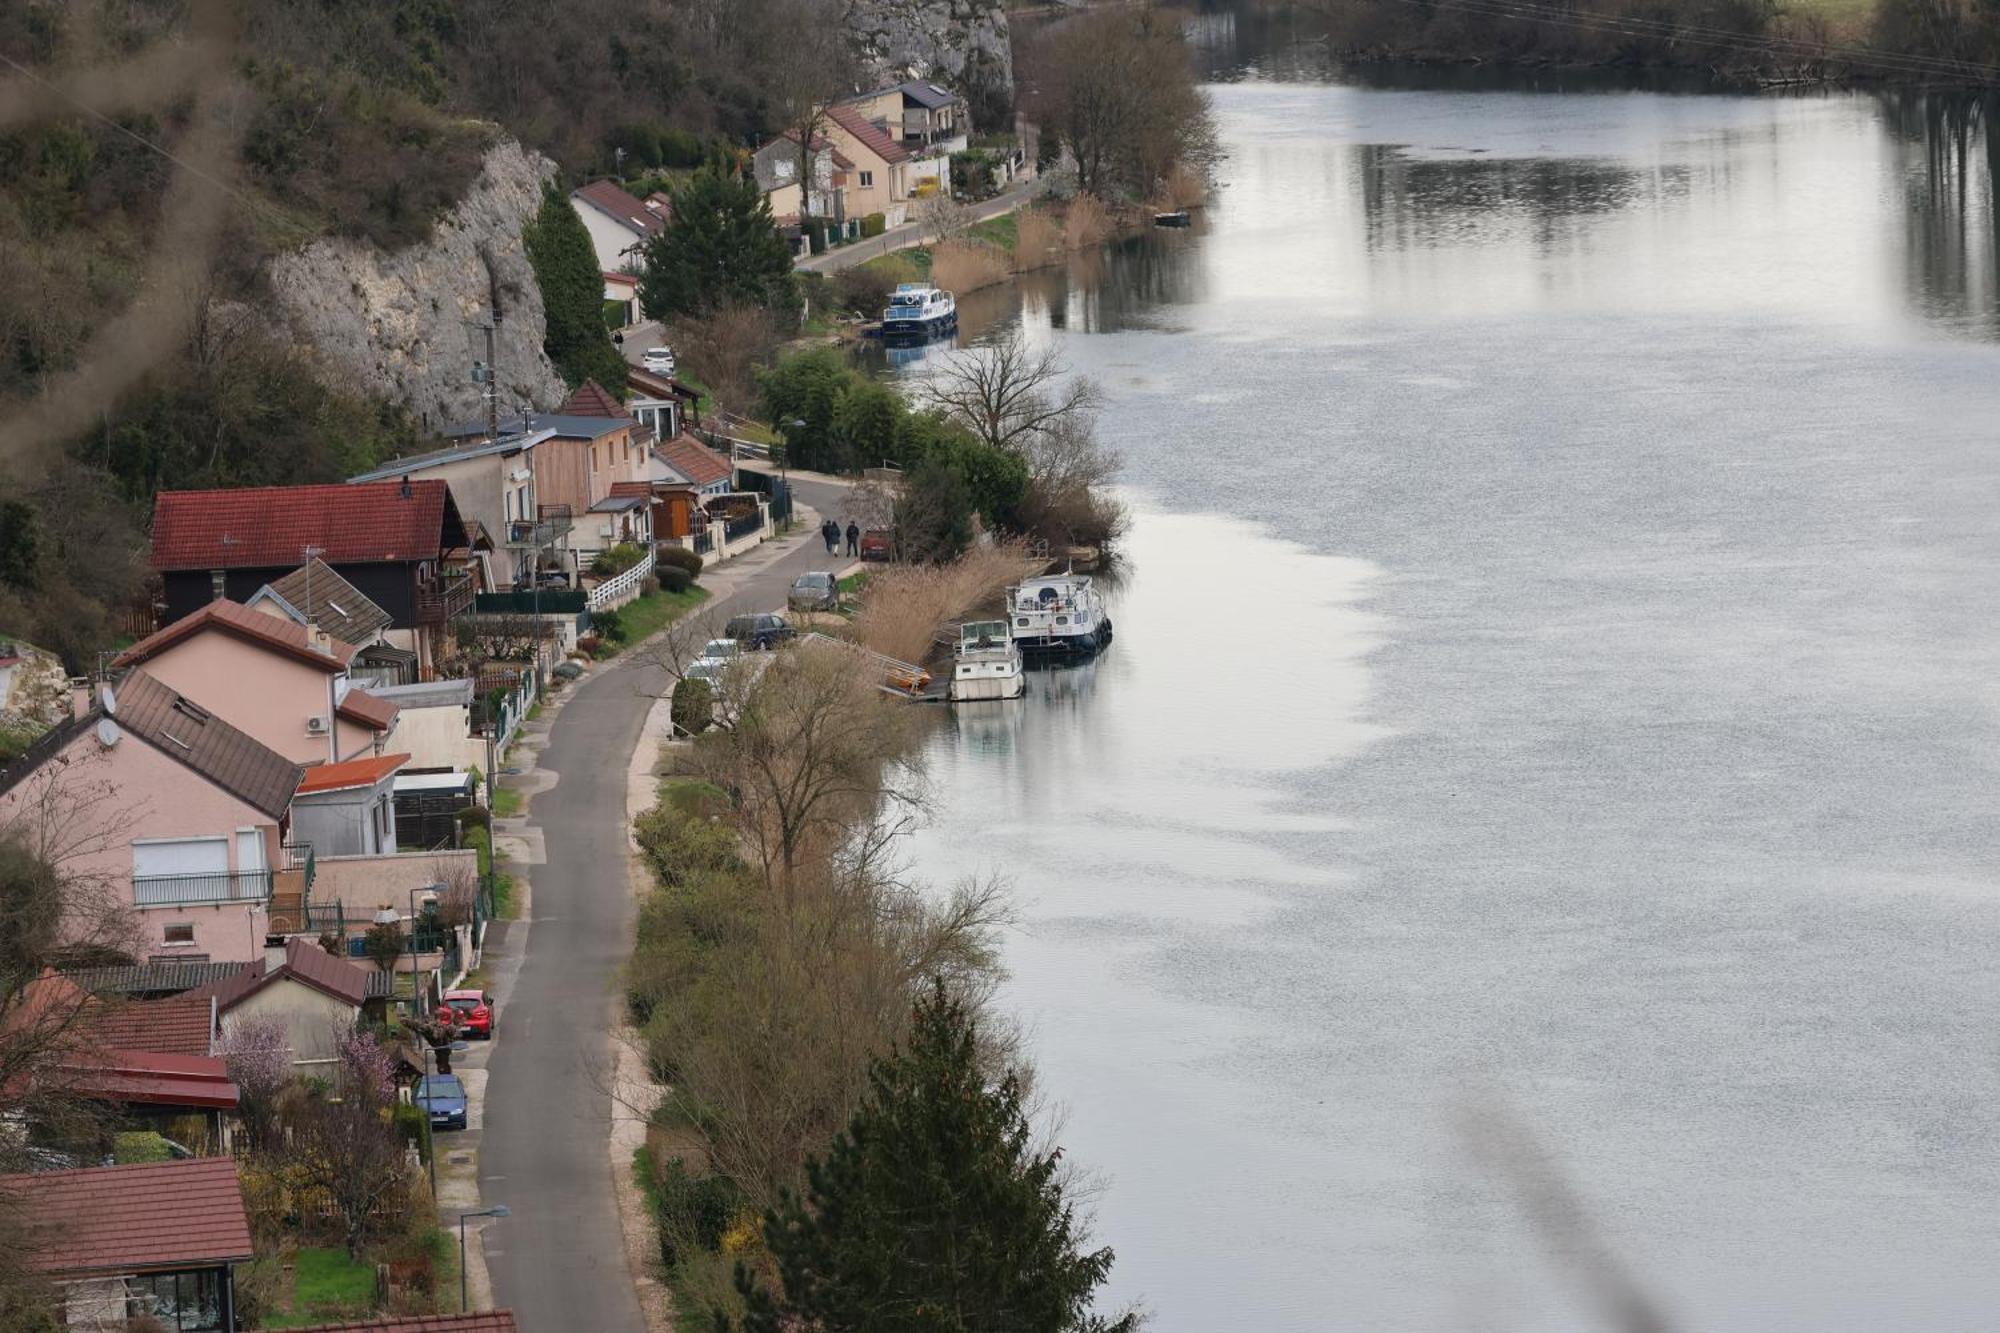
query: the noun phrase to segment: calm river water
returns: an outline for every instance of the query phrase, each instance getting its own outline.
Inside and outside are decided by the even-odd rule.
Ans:
[[[2000,324],[1987,141],[1948,104],[1849,94],[1793,98],[1362,85],[1299,49],[1259,48],[1222,18],[1207,27],[1227,184],[1194,232],[1160,235],[968,308],[967,326],[1018,321],[1103,384],[1136,515],[1115,607],[1119,640],[1093,667],[1041,675],[1023,704],[955,716],[932,747],[941,808],[911,850],[921,874],[1005,873],[1020,904],[1002,1003],[1022,1021],[1071,1158],[1098,1176],[1097,1234],[1119,1252],[1109,1302],[1143,1301],[1159,1331],[1612,1328],[1595,1292],[1615,1263],[1684,1329],[1977,1329],[2000,1322],[2000,622]]]

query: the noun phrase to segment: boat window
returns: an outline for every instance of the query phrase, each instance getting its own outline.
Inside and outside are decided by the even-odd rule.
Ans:
[[[1017,627],[1026,628],[1029,624],[1029,620],[1025,617],[1017,618]]]
[[[1067,625],[1069,622],[1069,617],[1065,615],[1059,615],[1055,617],[1055,624],[1060,625]]]

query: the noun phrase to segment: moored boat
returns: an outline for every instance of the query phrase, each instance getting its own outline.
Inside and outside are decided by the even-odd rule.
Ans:
[[[1026,691],[1022,651],[1010,638],[1006,620],[966,622],[960,628],[949,697],[954,703],[1018,698]]]
[[[1027,580],[1007,592],[1009,638],[1025,653],[1032,656],[1089,656],[1109,643],[1113,627],[1089,576],[1064,573]]]
[[[926,283],[902,283],[897,286],[883,315],[881,330],[884,337],[941,335],[956,330],[955,298],[953,294]]]

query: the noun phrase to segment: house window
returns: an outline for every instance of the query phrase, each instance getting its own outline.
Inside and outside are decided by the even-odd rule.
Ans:
[[[172,923],[163,926],[163,940],[166,945],[191,945],[195,943],[194,927],[192,923]]]
[[[871,188],[873,185],[873,172],[868,170],[863,170],[859,172],[859,183],[862,188]]]
[[[221,1274],[217,1268],[188,1272],[144,1275],[128,1279],[128,1304],[130,1317],[149,1316],[174,1333],[206,1333],[224,1328]]]

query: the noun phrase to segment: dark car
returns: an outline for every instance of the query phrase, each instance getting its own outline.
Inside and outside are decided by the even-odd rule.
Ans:
[[[445,992],[444,999],[452,1014],[456,1027],[468,1037],[492,1038],[495,1025],[495,1007],[489,994],[478,990],[454,990]]]
[[[727,637],[758,651],[773,649],[795,637],[795,630],[779,615],[771,613],[734,616],[727,623],[724,633]]]
[[[839,593],[837,579],[832,573],[815,571],[802,574],[792,584],[788,597],[788,607],[793,610],[834,611],[839,610]]]
[[[412,1100],[414,1104],[426,1107],[433,1129],[466,1129],[468,1125],[468,1102],[464,1086],[456,1075],[444,1074],[423,1076],[413,1091]]]
[[[894,559],[894,534],[890,528],[871,528],[861,534],[858,549],[860,558],[865,561],[889,561]]]

